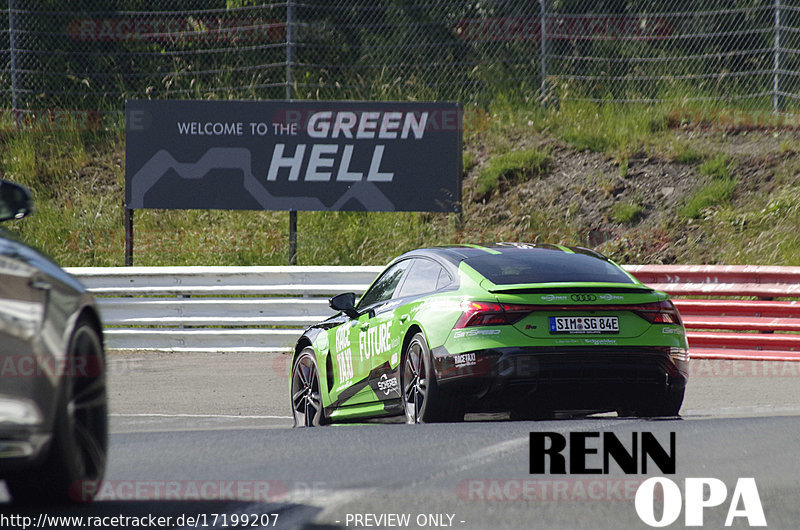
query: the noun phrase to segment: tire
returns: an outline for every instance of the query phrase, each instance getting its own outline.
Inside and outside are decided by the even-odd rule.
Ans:
[[[80,320],[70,338],[66,371],[62,378],[52,439],[44,465],[6,478],[6,483],[14,503],[27,504],[86,502],[93,500],[105,472],[108,443],[108,412],[105,369],[105,357],[101,340],[98,333],[91,324],[84,320]]]
[[[328,421],[323,410],[319,381],[319,372],[314,353],[312,348],[308,347],[303,349],[295,361],[292,368],[291,391],[292,408],[295,427],[312,427],[326,425]]]
[[[403,353],[401,376],[402,400],[407,422],[412,424],[419,423],[454,422],[463,421],[464,413],[462,404],[457,400],[441,392],[438,386],[433,367],[430,351],[423,334],[418,332],[412,337]]]

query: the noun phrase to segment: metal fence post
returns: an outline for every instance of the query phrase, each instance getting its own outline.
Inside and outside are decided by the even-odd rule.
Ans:
[[[547,90],[546,86],[547,66],[546,54],[547,52],[547,26],[546,22],[547,10],[546,4],[547,0],[540,0],[540,73],[541,77],[540,92],[540,98],[543,106],[546,106],[546,100]]]
[[[10,60],[10,64],[12,87],[11,85],[12,105],[15,125],[18,124],[19,103],[18,100],[18,80],[17,47],[16,36],[18,27],[16,17],[16,0],[9,0],[8,6],[9,26]]]
[[[292,68],[294,60],[294,52],[293,48],[294,42],[293,26],[294,22],[294,6],[292,0],[287,0],[286,9],[286,61],[285,84],[285,99],[288,101],[292,99]],[[289,265],[296,265],[297,261],[297,211],[291,210],[289,214]]]
[[[783,110],[783,105],[782,96],[780,92],[780,48],[781,44],[780,40],[781,18],[781,4],[780,0],[774,0],[774,45],[773,49],[774,53],[773,74],[773,112],[776,113]]]
[[[294,58],[293,42],[294,38],[293,32],[294,16],[294,3],[292,0],[288,0],[286,4],[286,61],[285,84],[285,98],[289,100],[291,99],[292,69]]]

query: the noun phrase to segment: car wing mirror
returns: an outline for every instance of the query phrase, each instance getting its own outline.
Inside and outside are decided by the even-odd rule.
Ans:
[[[0,221],[12,219],[20,219],[32,213],[33,209],[33,204],[30,193],[26,188],[17,184],[4,180],[0,180]]]
[[[355,303],[356,297],[355,293],[347,292],[332,297],[329,301],[329,305],[333,310],[344,312],[349,318],[356,318],[359,316],[357,311],[355,308]]]

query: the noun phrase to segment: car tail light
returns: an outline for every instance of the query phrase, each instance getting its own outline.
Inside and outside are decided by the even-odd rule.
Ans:
[[[459,329],[478,326],[509,325],[516,323],[531,312],[544,310],[553,311],[631,311],[653,324],[660,324],[683,325],[680,315],[674,304],[668,300],[646,304],[637,305],[565,306],[544,306],[513,304],[503,304],[491,302],[466,301],[461,304],[462,314],[456,323],[453,329]]]
[[[669,300],[665,300],[660,302],[638,306],[634,312],[651,323],[656,324],[667,324],[682,325],[682,321],[679,312],[673,303]]]
[[[466,301],[462,303],[462,314],[453,328],[458,329],[469,327],[499,325],[508,325],[513,324],[537,308],[532,306],[513,304],[502,304],[491,302]]]

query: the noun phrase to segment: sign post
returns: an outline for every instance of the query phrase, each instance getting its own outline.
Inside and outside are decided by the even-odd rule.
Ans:
[[[133,238],[133,210],[129,209],[126,204],[123,204],[124,212],[125,243],[125,249],[124,266],[133,266],[133,245],[134,247]]]

